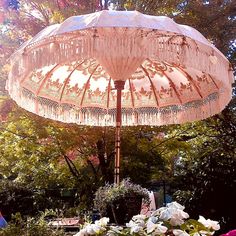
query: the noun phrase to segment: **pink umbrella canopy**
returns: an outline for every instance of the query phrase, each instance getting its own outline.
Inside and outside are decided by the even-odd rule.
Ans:
[[[45,117],[64,122],[84,125],[103,126],[116,126],[116,155],[119,155],[120,125],[158,125],[175,124],[204,119],[222,111],[231,99],[233,76],[230,64],[223,54],[201,34],[191,27],[178,24],[168,17],[144,15],[136,11],[109,11],[105,10],[91,14],[71,17],[62,23],[47,27],[30,40],[22,45],[11,57],[11,68],[7,85],[10,96],[22,107],[29,111]]]

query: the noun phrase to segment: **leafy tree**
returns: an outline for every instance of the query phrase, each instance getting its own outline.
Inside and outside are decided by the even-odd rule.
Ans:
[[[92,154],[96,156],[96,148],[95,151],[92,136],[87,143],[86,138],[89,134],[89,129],[75,127],[75,129],[67,127],[62,124],[54,123],[36,116],[30,114],[22,110],[18,110],[18,115],[11,117],[6,123],[1,125],[0,146],[1,151],[0,154],[1,158],[0,171],[4,181],[8,179],[17,184],[22,184],[28,188],[37,191],[50,190],[54,190],[60,193],[60,189],[74,189],[77,197],[77,204],[88,205],[86,202],[91,202],[93,193],[100,184],[95,180],[100,178],[98,173],[94,174],[93,170],[88,163]],[[44,207],[56,207],[49,202],[44,204]],[[83,150],[83,153],[75,152],[73,150]]]
[[[236,161],[236,147],[235,143],[236,139],[236,116],[234,102],[235,104],[235,96],[229,107],[220,114],[211,119],[201,122],[202,123],[198,130],[198,134],[195,138],[191,137],[189,142],[192,142],[195,151],[192,152],[190,157],[184,154],[176,172],[175,186],[178,190],[175,194],[178,200],[185,204],[189,210],[189,212],[196,216],[200,212],[211,218],[213,218],[220,221],[222,227],[222,232],[233,229],[236,219],[234,213],[236,209],[233,203],[236,196],[235,186],[236,178],[236,171],[235,167]],[[203,126],[207,127],[207,133],[203,132]],[[201,138],[200,142],[193,140]]]
[[[16,107],[12,109],[16,109],[8,119],[8,121],[0,126],[0,153],[1,157],[0,170],[3,179],[12,181],[17,184],[22,184],[30,189],[38,191],[54,189],[57,191],[61,189],[75,189],[78,197],[76,201],[82,206],[91,206],[91,201],[95,190],[106,182],[113,182],[114,146],[114,129],[110,128],[104,128],[82,127],[75,125],[68,125],[57,122],[53,122],[37,116]],[[166,128],[140,127],[123,129],[122,140],[123,155],[122,162],[122,169],[123,177],[131,177],[134,181],[146,186],[153,178],[168,179],[171,174],[165,175],[166,172],[171,173],[171,162],[168,157],[174,156],[182,149],[186,149],[186,144],[174,139],[182,133],[176,132],[170,135],[166,132]],[[56,207],[51,201],[44,203],[37,202],[44,207]],[[170,150],[166,152],[168,146]]]
[[[45,219],[48,213],[51,213],[49,212],[45,212],[35,218],[29,218],[31,217],[26,218],[21,216],[22,215],[18,213],[14,215],[13,214],[12,220],[8,223],[8,227],[5,228],[0,230],[0,236],[20,236],[18,235],[27,236],[64,236],[65,234],[64,230],[58,229],[54,229],[50,226],[49,226],[47,221]]]

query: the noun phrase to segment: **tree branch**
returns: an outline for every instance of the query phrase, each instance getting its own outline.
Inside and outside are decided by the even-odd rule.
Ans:
[[[94,166],[91,161],[92,160],[87,159],[87,162],[90,167],[91,167],[95,177],[96,180],[97,178],[97,172]]]

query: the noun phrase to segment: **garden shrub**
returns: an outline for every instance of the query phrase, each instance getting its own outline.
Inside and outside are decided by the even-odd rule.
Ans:
[[[11,220],[6,228],[2,229],[0,229],[0,236],[63,236],[65,235],[64,231],[58,229],[54,229],[49,226],[48,225],[47,221],[45,221],[43,217],[35,218],[28,218],[25,220],[21,217],[20,213],[16,213],[18,214],[13,215]]]

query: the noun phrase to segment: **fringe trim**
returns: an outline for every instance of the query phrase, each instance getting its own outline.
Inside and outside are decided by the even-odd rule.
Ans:
[[[180,106],[169,106],[161,108],[150,107],[146,107],[131,109],[122,108],[122,126],[147,125],[156,126],[172,124],[179,124],[187,122],[201,120],[214,115],[223,110],[225,106],[231,99],[231,94],[230,91],[224,94],[213,93],[203,100],[191,102]],[[17,89],[11,90],[10,96],[16,101],[18,105],[31,112],[47,118],[67,123],[76,123],[80,125],[101,126],[115,126],[116,113],[116,109],[106,109],[90,107],[84,108],[80,108],[67,104],[62,104],[40,97],[35,97],[35,95],[26,89]]]
[[[212,47],[182,36],[176,36],[180,39],[176,41],[170,39],[174,36],[162,35],[161,37],[159,32],[158,37],[154,37],[154,33],[147,34],[144,38],[141,29],[135,29],[140,33],[128,34],[123,31],[119,33],[119,29],[108,29],[104,28],[100,33],[95,33],[94,29],[87,30],[64,35],[53,36],[27,46],[14,54],[11,59],[12,69],[12,74],[17,77],[21,77],[36,69],[55,64],[63,64],[78,60],[82,58],[111,58],[121,59],[128,58],[151,58],[149,59],[164,61],[171,64],[179,64],[183,67],[191,67],[220,78],[224,80],[229,70],[229,62],[217,50]],[[133,68],[134,72],[138,68]]]
[[[7,88],[12,98],[22,107],[29,111],[48,118],[68,123],[75,123],[83,125],[102,126],[115,126],[116,110],[89,107],[85,108],[80,108],[67,104],[60,104],[44,98],[37,97],[29,91],[21,87],[20,81],[33,71],[48,66],[59,64],[67,64],[81,59],[94,58],[104,62],[109,61],[116,62],[113,67],[117,67],[115,71],[121,70],[119,66],[128,61],[131,62],[141,58],[145,59],[148,58],[155,61],[164,61],[170,64],[179,64],[182,68],[190,67],[211,75],[224,84],[224,90],[210,95],[204,100],[189,103],[179,106],[168,106],[163,108],[147,107],[122,110],[122,121],[124,126],[135,125],[160,125],[175,124],[204,119],[215,114],[220,112],[231,99],[231,93],[232,73],[229,73],[229,63],[225,57],[212,47],[182,36],[175,35],[178,39],[172,40],[173,35],[160,35],[160,32],[154,32],[150,30],[151,33],[144,36],[141,29],[129,30],[122,30],[110,28],[111,29],[101,29],[97,32],[93,29],[62,35],[54,36],[29,45],[15,53],[11,59],[11,63],[12,67],[9,76]],[[134,73],[137,68],[130,63],[127,67],[127,71],[133,71]]]

